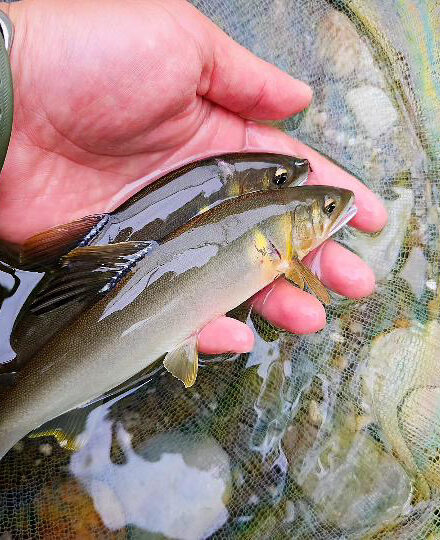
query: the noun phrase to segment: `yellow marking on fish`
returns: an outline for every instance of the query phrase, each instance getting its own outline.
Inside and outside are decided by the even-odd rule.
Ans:
[[[271,245],[266,236],[258,229],[255,232],[254,240],[254,244],[257,250],[263,254],[267,254],[271,248]]]
[[[284,272],[280,267],[280,262],[282,264],[282,259],[280,260],[280,254],[276,248],[261,230],[257,229],[253,236],[253,243],[250,247],[249,255],[251,259],[255,259],[256,253],[260,265],[261,271],[265,274],[273,276],[275,271],[279,276]]]
[[[49,437],[51,436],[55,438],[61,448],[66,449],[70,451],[79,451],[79,445],[77,445],[75,441],[70,438],[60,429],[56,428],[56,429],[49,430],[41,432],[32,433],[27,436],[31,439],[35,439],[45,437]]]
[[[232,182],[230,186],[229,193],[230,196],[238,196],[242,194],[242,190],[239,182],[235,181],[236,182]]]

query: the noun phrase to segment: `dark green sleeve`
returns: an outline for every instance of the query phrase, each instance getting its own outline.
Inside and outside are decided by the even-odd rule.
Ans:
[[[2,31],[0,34],[0,171],[3,166],[10,139],[12,127],[13,115],[13,86],[9,55],[5,45],[5,40]],[[9,47],[10,45],[10,40],[12,36],[9,36]]]

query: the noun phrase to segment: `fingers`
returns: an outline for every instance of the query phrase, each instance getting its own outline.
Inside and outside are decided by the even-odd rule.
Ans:
[[[253,308],[271,323],[290,332],[298,334],[306,334],[315,332],[325,327],[326,319],[324,307],[315,297],[295,287],[283,279],[279,279],[274,283],[258,293],[253,300]],[[375,285],[374,273],[360,258],[333,241],[328,241],[320,248],[306,257],[304,261],[320,278],[326,287],[341,295],[351,298],[361,298],[370,294],[374,291]]]
[[[387,224],[387,213],[384,205],[379,198],[358,180],[307,146],[274,128],[249,122],[247,128],[246,149],[254,151],[273,151],[300,156],[308,159],[313,171],[310,175],[308,184],[330,185],[349,189],[354,192],[356,199],[355,203],[358,209],[357,215],[349,224],[367,232],[375,232],[380,230]]]
[[[356,255],[345,248],[333,240],[329,240],[316,250],[305,257],[304,261],[314,272],[319,277],[326,287],[346,297],[357,299],[370,295],[374,291],[375,285],[375,277],[373,272],[366,263]]]
[[[309,334],[320,330],[326,325],[326,317],[323,305],[313,296],[293,286],[283,279],[279,279],[258,293],[252,300],[253,309],[256,311],[275,326],[296,334]]]
[[[216,103],[229,110],[247,118],[262,120],[276,120],[286,118],[302,110],[309,105],[312,98],[312,89],[302,81],[296,80],[275,66],[264,61],[256,56],[229,37],[203,15],[199,14],[203,19],[203,25],[206,29],[206,34],[194,36],[198,39],[203,57],[203,69],[197,93],[209,100]]]
[[[231,352],[242,353],[251,351],[254,343],[254,337],[251,329],[243,323],[237,320],[223,316],[212,321],[201,330],[198,336],[198,344],[199,352],[206,354],[219,354],[227,352]]]
[[[279,279],[261,291],[251,300],[253,309],[275,326],[296,334],[308,334],[321,330],[326,324],[325,310],[322,304],[312,295],[292,285],[283,279]],[[330,240],[305,258],[304,262],[317,274],[326,287],[343,296],[357,299],[371,294],[375,286],[375,279],[372,270],[357,256],[335,242]],[[199,351],[208,354],[219,354],[225,352],[247,352],[252,349],[254,340],[252,332],[245,324],[227,317],[220,317],[209,324],[199,333]]]

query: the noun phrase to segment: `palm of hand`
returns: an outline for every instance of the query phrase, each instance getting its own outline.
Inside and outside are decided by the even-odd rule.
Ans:
[[[74,4],[67,11],[53,2],[52,9],[28,13],[25,44],[18,53],[24,65],[31,66],[29,72],[16,78],[16,108],[14,133],[1,185],[3,235],[20,241],[37,230],[102,209],[103,204],[125,185],[159,166],[165,166],[191,155],[207,153],[213,145],[240,144],[244,135],[245,121],[201,96],[208,91],[213,66],[206,65],[205,58],[210,53],[205,49],[203,56],[195,39],[161,3],[140,3],[135,11],[129,4],[120,4],[108,13],[104,13],[92,3],[87,7],[87,16],[74,18]],[[10,229],[6,222],[10,213],[16,213],[17,192],[21,203],[33,203],[17,230],[16,222]],[[34,41],[34,28],[50,28],[38,48],[26,47]],[[60,18],[57,25],[50,25],[50,17]],[[178,2],[178,7],[185,12],[189,7]],[[190,14],[197,24],[199,18],[191,10]],[[144,19],[153,22],[145,28]],[[140,16],[139,10],[145,10],[144,17]],[[76,26],[69,24],[73,16]]]
[[[39,231],[89,214],[109,210],[118,193],[124,192],[133,181],[157,169],[168,170],[187,160],[225,151],[254,150],[284,152],[308,157],[317,176],[311,181],[347,187],[355,191],[360,210],[354,224],[365,230],[379,230],[387,220],[382,206],[363,186],[311,150],[274,129],[247,121],[245,117],[260,119],[282,119],[306,107],[312,97],[308,87],[253,56],[230,39],[186,2],[178,0],[123,1],[106,0],[106,8],[92,0],[26,0],[9,8],[17,29],[12,58],[15,93],[14,130],[0,185],[0,237],[17,243]],[[303,332],[315,331],[325,325],[325,313],[317,299],[280,281],[266,302],[257,298],[256,307],[271,321],[292,331]],[[370,293],[375,281],[367,267],[353,255],[330,243],[321,256],[322,280],[340,294],[358,297]],[[199,344],[207,352],[248,349],[252,341],[249,333],[237,325],[220,320],[217,326],[210,324]],[[325,264],[339,256],[340,266]],[[41,28],[46,32],[41,40]]]

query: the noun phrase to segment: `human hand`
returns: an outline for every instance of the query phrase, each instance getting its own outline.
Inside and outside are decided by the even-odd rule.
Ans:
[[[386,212],[381,202],[359,182],[312,150],[275,129],[249,120],[279,120],[297,113],[308,105],[312,96],[309,87],[254,56],[232,40],[188,3],[181,0],[100,0],[24,0],[20,3],[2,6],[15,23],[15,38],[11,60],[15,91],[14,126],[10,146],[0,182],[0,238],[18,243],[44,229],[91,214],[109,210],[131,194],[132,186],[143,187],[136,179],[144,176],[144,184],[152,180],[146,173],[160,170],[162,174],[184,162],[218,153],[237,151],[271,151],[309,158],[313,170],[309,183],[330,184],[348,188],[355,192],[358,213],[351,224],[365,231],[379,231],[386,222]],[[254,299],[254,308],[276,325],[296,333],[314,332],[325,326],[325,310],[317,299],[280,279],[275,284],[269,297],[263,290]],[[357,298],[370,294],[374,287],[374,274],[359,258],[333,241],[328,241],[320,251],[321,279],[325,285],[342,295]],[[205,327],[199,335],[199,349],[206,353],[250,350],[253,344],[252,332],[239,321],[222,317]]]

